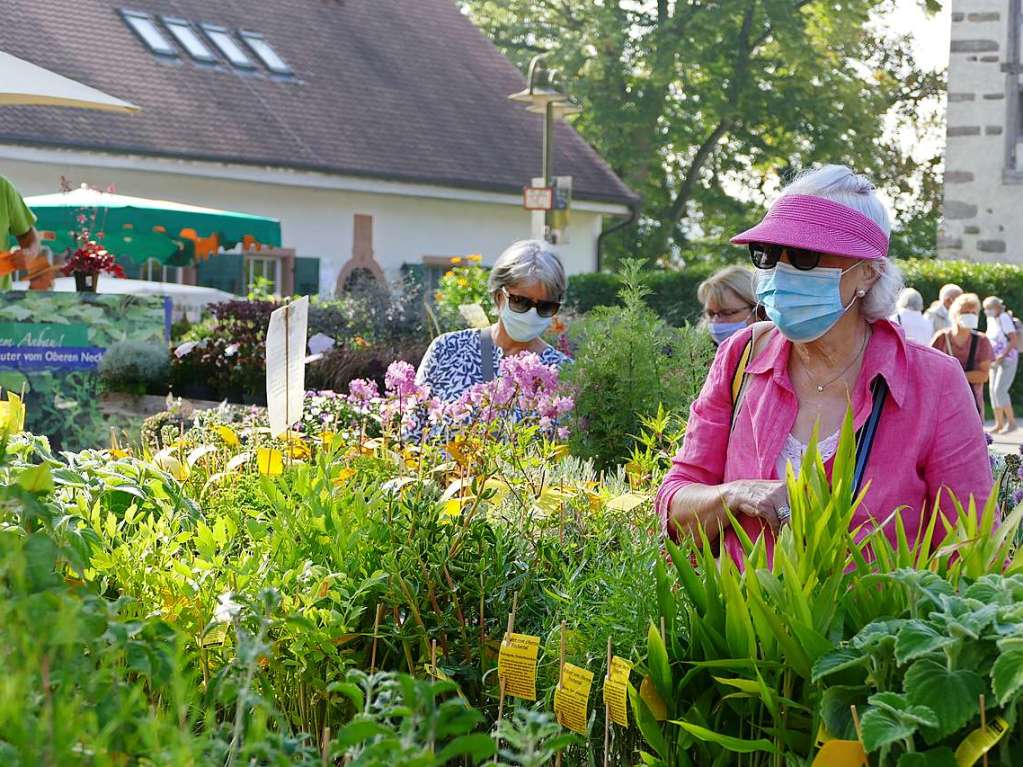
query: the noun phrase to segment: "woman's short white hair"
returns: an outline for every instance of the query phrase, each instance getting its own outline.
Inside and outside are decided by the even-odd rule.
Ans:
[[[855,172],[843,165],[826,165],[819,168],[801,172],[782,192],[782,196],[797,194],[821,197],[854,209],[876,223],[886,236],[891,237],[891,220],[884,205],[875,193],[877,189],[868,178]],[[898,296],[904,285],[901,271],[890,258],[865,262],[865,267],[875,272],[877,278],[862,301],[862,312],[868,322],[886,318],[894,313]]]
[[[915,288],[904,288],[900,293],[897,302],[897,306],[898,310],[907,309],[923,312],[923,299],[921,294]]]
[[[537,240],[523,240],[514,243],[499,256],[490,273],[488,285],[491,292],[532,281],[540,283],[544,288],[550,301],[564,301],[566,289],[566,279],[563,266],[559,258],[548,243]]]

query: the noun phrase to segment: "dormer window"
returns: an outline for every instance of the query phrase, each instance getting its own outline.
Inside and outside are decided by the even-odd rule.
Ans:
[[[167,38],[162,33],[148,14],[129,10],[122,10],[121,14],[123,19],[142,41],[153,53],[164,56],[177,56],[178,52]]]
[[[209,24],[202,24],[202,28],[209,40],[214,44],[233,66],[242,69],[254,69],[255,65],[242,48],[235,40],[226,27]]]
[[[195,60],[206,63],[213,63],[217,61],[217,57],[200,37],[192,26],[187,20],[164,16],[163,23],[177,41],[188,53]]]
[[[292,70],[267,41],[262,34],[251,32],[241,31],[239,35],[272,73],[286,75],[292,74]]]

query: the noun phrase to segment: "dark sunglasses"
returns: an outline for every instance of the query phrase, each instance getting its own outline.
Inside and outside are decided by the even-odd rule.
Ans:
[[[773,269],[777,264],[783,252],[787,254],[789,263],[798,270],[809,271],[819,266],[821,255],[812,251],[800,249],[782,245],[755,243],[749,243],[750,258],[756,268],[764,270]]]
[[[501,288],[508,302],[509,307],[513,312],[522,314],[527,312],[534,307],[541,318],[549,318],[554,316],[560,309],[560,302],[554,301],[535,301],[527,297],[511,293],[505,288]]]

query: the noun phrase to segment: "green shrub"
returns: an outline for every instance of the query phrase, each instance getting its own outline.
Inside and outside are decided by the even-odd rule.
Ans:
[[[571,326],[570,334],[575,347],[574,363],[565,369],[564,378],[572,389],[575,403],[571,442],[572,454],[593,459],[598,468],[605,468],[628,460],[632,446],[629,437],[641,433],[644,418],[655,417],[661,406],[675,412],[685,412],[698,394],[714,353],[714,348],[708,335],[690,326],[675,328],[663,320],[644,300],[651,292],[639,281],[652,273],[641,273],[639,262],[629,262],[622,276],[619,294],[620,306],[596,307]]]
[[[99,375],[107,390],[137,394],[143,394],[152,389],[161,388],[166,389],[169,373],[169,354],[167,349],[161,345],[137,341],[125,341],[115,344],[107,350],[99,364]]]

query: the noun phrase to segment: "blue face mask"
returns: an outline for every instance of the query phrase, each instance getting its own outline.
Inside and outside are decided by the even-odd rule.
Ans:
[[[785,337],[794,342],[810,342],[822,336],[835,325],[852,303],[847,306],[842,305],[840,287],[842,274],[860,265],[855,265],[846,270],[835,268],[815,268],[809,271],[799,270],[786,263],[778,263],[774,268],[758,276],[756,293],[758,301],[765,307],[768,317]]]
[[[719,345],[732,335],[746,327],[747,325],[746,321],[730,322],[719,322],[713,321],[708,324],[709,331],[716,344]]]

